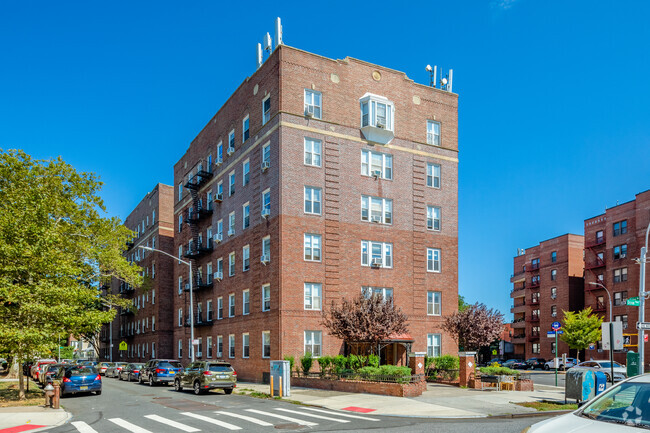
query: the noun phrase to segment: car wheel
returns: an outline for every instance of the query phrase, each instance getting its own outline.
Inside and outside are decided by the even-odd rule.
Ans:
[[[549,366],[545,364],[544,366],[544,370],[547,371],[551,370],[550,369],[550,368]]]
[[[174,382],[174,387],[175,391],[180,392],[183,390],[181,383],[179,379],[176,379]]]
[[[199,395],[202,394],[202,391],[200,387],[200,384],[197,380],[194,384],[193,388],[194,392],[195,395]]]
[[[141,374],[138,379],[138,383],[141,384],[143,384],[143,378],[142,374]]]
[[[155,385],[153,378],[153,376],[151,375],[149,377],[148,384],[151,388],[152,387]]]
[[[101,395],[102,393],[102,391],[96,391],[96,395]]]
[[[129,373],[127,376],[127,381],[130,382],[132,381],[132,375]]]
[[[559,371],[565,371],[565,369],[563,365],[560,365],[559,367]]]
[[[606,373],[604,373],[606,378],[606,381],[609,382],[610,382],[610,375]]]
[[[224,390],[225,394],[227,395],[232,394],[233,390],[233,388],[227,388],[225,389]]]

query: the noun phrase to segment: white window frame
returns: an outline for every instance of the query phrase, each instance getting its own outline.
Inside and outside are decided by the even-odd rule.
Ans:
[[[249,315],[250,313],[250,291],[251,290],[247,289],[242,291],[242,315]]]
[[[267,210],[269,210],[268,211],[270,215],[271,205],[270,188],[269,188],[265,190],[264,190],[261,195],[262,199],[262,211]]]
[[[322,215],[322,188],[318,187],[308,186],[304,186],[304,213],[314,215]],[[316,206],[318,207],[318,211],[315,210]],[[308,202],[309,204],[309,210],[308,207]]]
[[[250,245],[245,245],[242,249],[242,271],[245,272],[249,270],[250,268]]]
[[[439,121],[431,120],[427,120],[427,144],[435,146],[441,146],[441,124]]]
[[[426,186],[430,188],[439,189],[441,188],[441,165],[436,163],[427,163],[426,182]],[[437,180],[437,186],[435,185]],[[436,173],[436,168],[437,170],[437,176]]]
[[[322,140],[315,139],[308,137],[304,137],[304,165],[314,167],[322,167]]]
[[[263,331],[262,334],[262,358],[270,358],[271,346],[271,344],[270,331]],[[266,347],[268,347],[268,354],[266,354]]]
[[[373,295],[381,295],[383,299],[389,299],[387,298],[393,299],[393,288],[382,287],[366,286],[362,286],[362,292],[365,297],[369,298]]]
[[[217,145],[217,154],[215,163],[222,163],[223,161],[223,144],[222,140],[220,140]]]
[[[178,348],[177,350],[178,354],[178,358],[180,359],[182,358],[182,354],[183,344],[182,339],[179,339],[178,342]]]
[[[229,175],[229,197],[235,194],[236,190],[236,173],[234,169]]]
[[[235,358],[236,349],[235,344],[235,334],[229,334],[229,358]]]
[[[206,339],[206,358],[211,359],[213,356],[213,347],[212,349],[213,343],[213,337],[211,336],[207,336]]]
[[[305,116],[309,112],[313,113],[313,118],[318,119],[322,119],[322,93],[311,89],[304,89],[304,106]]]
[[[320,262],[322,261],[322,236],[319,234],[305,233],[303,243],[304,248],[304,252],[303,257],[305,261]],[[318,251],[318,258],[315,257],[314,251]],[[319,246],[314,246],[316,242]]]
[[[246,141],[250,136],[250,119],[249,115],[247,115],[243,118],[242,123],[242,143],[245,143]]]
[[[441,207],[437,206],[427,206],[427,229],[433,231],[441,231]]]
[[[217,347],[216,354],[218,359],[223,357],[223,337],[222,335],[218,335],[217,338]]]
[[[242,206],[242,229],[247,229],[250,225],[250,204],[251,203],[247,202]]]
[[[183,310],[184,309],[180,308],[178,310],[178,327],[182,327],[183,325]]]
[[[262,311],[265,312],[270,311],[271,303],[271,295],[270,284],[266,284],[262,285]]]
[[[268,94],[262,101],[262,125],[265,125],[270,119],[271,109],[270,96],[272,95]],[[269,101],[269,106],[267,111],[266,109],[266,112],[264,107],[267,100]]]
[[[183,192],[183,182],[179,183],[177,192],[178,192],[178,201],[180,202],[182,200]]]
[[[179,276],[178,281],[178,294],[181,295],[182,295],[183,291],[183,277],[181,276]]]
[[[236,219],[236,215],[235,211],[233,211],[229,213],[229,220],[228,218],[229,225],[228,229],[229,227],[228,234],[229,236],[234,235],[235,231]]]
[[[235,275],[236,260],[236,257],[235,252],[231,252],[229,255],[229,277],[231,277]]]
[[[229,132],[228,137],[228,149],[235,149],[235,145],[236,141],[235,136],[235,129],[233,129]]]
[[[320,311],[322,308],[322,283],[316,283],[304,282],[304,310]]]
[[[380,171],[381,173],[380,178],[386,180],[393,180],[393,155],[381,152],[377,152],[365,149],[362,149],[361,154],[361,174],[364,176],[373,177],[373,171]],[[381,165],[377,164],[373,157],[381,157]]]
[[[378,127],[379,119],[381,118],[379,114],[379,107],[384,105],[385,115],[383,119],[384,126],[381,128],[390,131],[394,131],[394,123],[395,111],[393,102],[382,96],[371,94],[366,94],[360,100],[360,124],[362,128],[367,126]],[[368,119],[364,119],[364,111],[367,111]],[[366,110],[364,110],[364,105],[366,106]]]
[[[262,255],[267,255],[270,261],[270,241],[271,243],[270,235],[266,235],[262,240]]]
[[[371,266],[372,259],[378,257],[373,257],[374,253],[373,253],[375,245],[380,245],[381,251],[381,257],[382,261],[381,268],[389,268],[389,269],[393,267],[393,243],[378,242],[374,241],[362,240],[361,243],[361,265],[367,267]],[[390,266],[387,265],[387,262],[390,262]]]
[[[242,185],[245,186],[249,183],[250,183],[250,161],[251,160],[247,159],[242,163]]]
[[[374,222],[374,217],[379,216],[379,223],[381,224],[392,225],[393,219],[393,200],[385,198],[365,195],[361,195],[361,221]],[[379,215],[373,214],[373,205],[377,204],[380,206]]]
[[[222,320],[224,316],[223,313],[223,297],[218,297],[217,300],[217,320]]]
[[[312,356],[316,358],[321,356],[322,352],[322,331],[316,330],[304,330],[304,353],[311,352]],[[313,349],[318,348],[318,351]]]
[[[228,313],[229,313],[228,317],[235,317],[236,313],[236,298],[234,293],[230,293],[228,299],[228,305],[229,309]]]
[[[269,162],[270,164],[270,142],[268,142],[262,146],[261,150],[262,154],[262,159],[261,157],[262,162]]]
[[[442,293],[439,291],[427,291],[427,315],[432,316],[441,316],[441,306],[442,308],[441,301]]]
[[[442,334],[438,333],[427,334],[427,357],[436,357],[441,355],[442,338]]]
[[[249,333],[243,333],[242,336],[242,358],[249,358],[250,356],[250,338]]]
[[[427,272],[440,273],[441,271],[441,249],[437,248],[427,248]]]

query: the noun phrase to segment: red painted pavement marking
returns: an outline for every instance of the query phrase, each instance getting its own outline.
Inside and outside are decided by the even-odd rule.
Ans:
[[[363,413],[369,413],[375,411],[376,409],[363,408],[359,407],[348,407],[341,409],[344,410],[356,412]],[[0,433],[2,433],[2,431],[0,431]]]
[[[15,426],[17,427],[12,427],[4,429],[0,429],[0,433],[18,433],[27,431],[39,428],[46,427],[42,425],[24,424],[26,425]]]

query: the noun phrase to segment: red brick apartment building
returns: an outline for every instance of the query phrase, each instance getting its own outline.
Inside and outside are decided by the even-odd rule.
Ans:
[[[442,327],[443,316],[457,310],[457,187],[458,165],[457,126],[457,94],[412,82],[404,73],[351,58],[336,61],[280,44],[258,70],[245,79],[194,140],[174,168],[175,190],[174,200],[175,253],[193,262],[193,276],[196,354],[199,359],[222,358],[231,361],[242,378],[259,381],[269,369],[269,360],[289,355],[301,356],[308,351],[315,355],[344,353],[345,347],[321,325],[321,309],[366,290],[392,297],[409,317],[409,335],[397,336],[387,343],[381,355],[387,363],[405,362],[405,348],[432,354],[457,352],[457,345]],[[190,356],[189,303],[189,267],[175,260],[174,319],[174,356],[187,365]]]
[[[551,325],[554,321],[562,321],[564,311],[574,311],[583,309],[583,253],[584,237],[579,235],[567,234],[541,242],[539,245],[527,249],[514,258],[514,275],[510,278],[513,285],[511,296],[513,303],[511,310],[514,314],[512,342],[514,346],[514,356],[520,358],[540,357],[551,360],[556,354],[570,353],[568,346],[558,338],[558,351],[555,347],[555,339],[547,338],[547,332],[552,330]]]
[[[635,195],[635,200],[606,209],[605,213],[585,220],[584,224],[585,242],[585,306],[589,306],[596,312],[603,316],[604,321],[609,321],[609,301],[607,292],[601,287],[589,283],[599,283],[606,287],[612,298],[613,320],[623,322],[623,333],[628,335],[630,344],[623,350],[614,354],[616,361],[626,363],[626,351],[631,350],[638,351],[638,342],[636,324],[638,320],[638,307],[627,305],[627,298],[639,296],[639,265],[633,260],[640,257],[640,249],[645,243],[645,234],[650,218],[650,190]],[[598,342],[594,350],[587,350],[586,357],[596,359],[608,358],[607,352],[602,352],[602,342]],[[646,343],[645,360],[650,355]],[[646,309],[646,319],[649,314]]]
[[[136,233],[136,237],[128,245],[128,250],[124,253],[128,260],[142,267],[145,280],[143,287],[136,288],[116,279],[111,284],[111,292],[132,299],[133,308],[119,311],[112,325],[112,334],[107,324],[100,333],[101,348],[100,358],[104,360],[131,362],[143,362],[154,357],[164,357],[169,358],[174,356],[172,333],[173,326],[173,259],[158,252],[150,252],[137,247],[144,246],[161,250],[173,255],[174,241],[173,207],[174,203],[174,187],[158,183],[152,191],[147,194],[125,220],[125,226]],[[119,342],[127,342],[127,351],[119,351]],[[112,340],[113,346],[112,359],[109,348]]]

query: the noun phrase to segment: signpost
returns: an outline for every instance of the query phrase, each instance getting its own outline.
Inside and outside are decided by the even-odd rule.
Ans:
[[[555,385],[557,388],[558,384],[557,373],[558,369],[557,360],[558,349],[557,338],[558,333],[562,333],[564,332],[560,330],[561,328],[561,323],[557,321],[554,321],[551,326],[554,332],[553,333],[555,337],[555,356],[554,360],[555,370]],[[549,332],[547,335],[550,334]]]
[[[640,301],[639,297],[631,297],[633,298],[628,298],[626,304],[629,306],[640,306]]]
[[[126,351],[128,348],[127,343],[124,341],[123,341],[119,343],[119,351]]]

